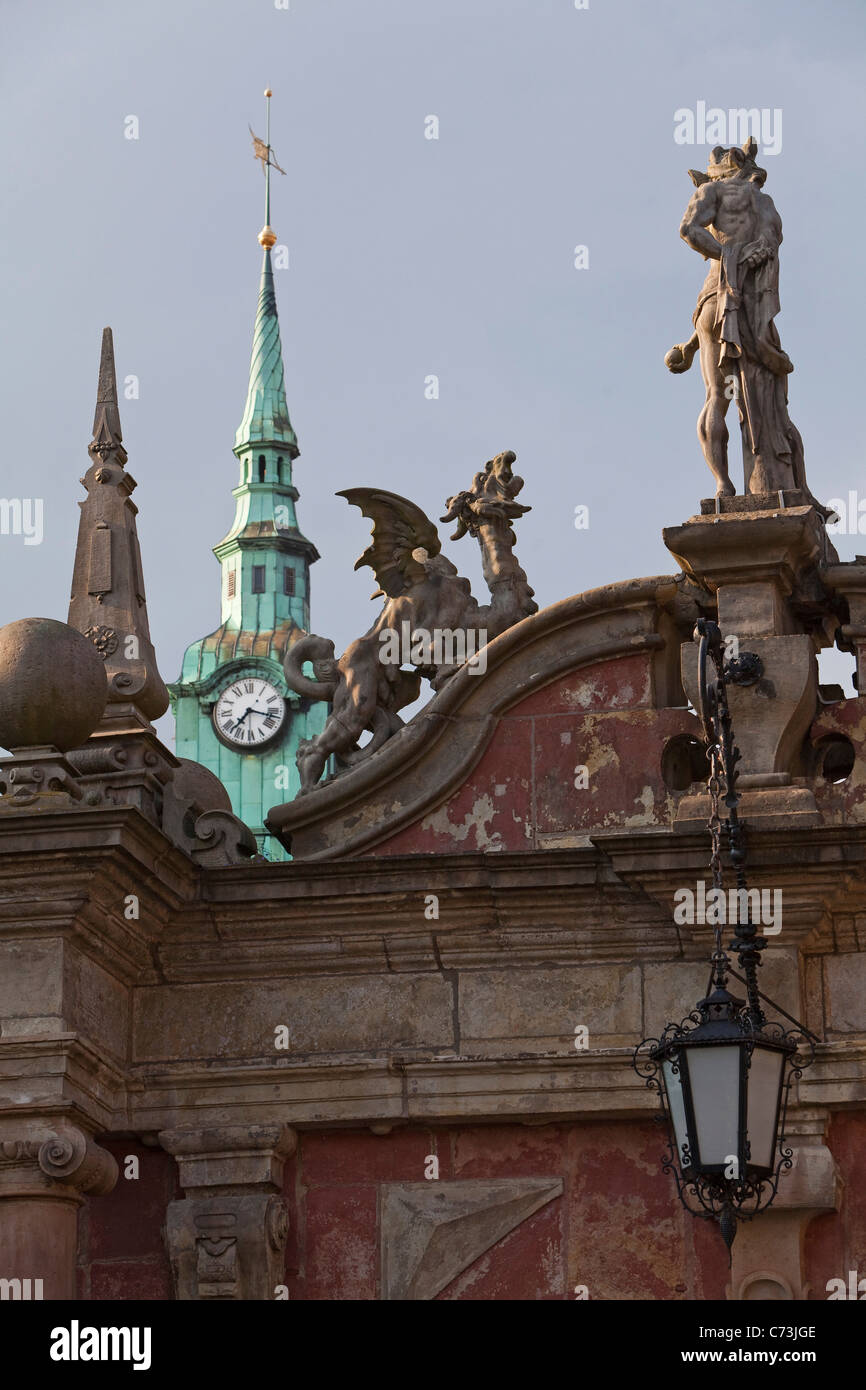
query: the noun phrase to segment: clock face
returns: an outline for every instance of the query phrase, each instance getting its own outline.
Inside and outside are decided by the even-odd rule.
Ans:
[[[263,746],[275,738],[281,730],[286,714],[285,702],[274,685],[263,678],[245,676],[224,688],[213,710],[214,726],[220,738],[232,747],[254,750]]]

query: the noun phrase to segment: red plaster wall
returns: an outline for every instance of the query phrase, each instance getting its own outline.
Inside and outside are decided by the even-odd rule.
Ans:
[[[565,1191],[498,1242],[437,1296],[441,1301],[574,1299],[576,1285],[586,1285],[590,1299],[649,1299],[724,1298],[728,1274],[725,1247],[715,1230],[686,1216],[659,1164],[663,1136],[655,1124],[592,1123],[530,1127],[510,1125],[429,1130],[405,1129],[378,1138],[367,1131],[304,1134],[286,1175],[285,1194],[290,1207],[292,1232],[287,1250],[287,1282],[292,1300],[373,1300],[379,1297],[379,1238],[377,1216],[380,1183],[423,1180],[426,1156],[438,1155],[440,1183],[452,1178],[562,1177]]]
[[[489,850],[529,851],[551,843],[547,837],[636,824],[668,825],[672,805],[660,771],[663,746],[673,734],[697,733],[697,720],[684,709],[655,710],[651,706],[651,659],[643,653],[596,664],[568,674],[515,705],[502,717],[484,753],[463,786],[432,812],[370,851],[371,855]],[[575,788],[575,769],[580,765],[588,768],[588,787]]]
[[[866,820],[866,702],[866,697],[850,699],[824,707],[810,729],[809,740],[813,746],[830,734],[842,735],[850,739],[854,749],[855,764],[851,774],[842,783],[829,783],[820,777],[816,778],[814,788],[817,805],[828,824],[842,824]]]
[[[831,1118],[827,1140],[843,1179],[843,1186],[840,1211],[815,1218],[807,1229],[805,1251],[807,1279],[811,1287],[810,1300],[820,1301],[827,1298],[827,1282],[835,1278],[848,1279],[849,1271],[857,1271],[859,1279],[866,1279],[866,1112],[836,1112]]]
[[[177,1166],[173,1157],[160,1148],[146,1146],[134,1139],[100,1140],[100,1146],[113,1154],[121,1172],[113,1192],[87,1199],[79,1211],[79,1298],[97,1300],[165,1300],[173,1298],[170,1266],[163,1236],[166,1209],[170,1201],[183,1195],[177,1183]],[[125,1159],[130,1154],[139,1159],[139,1179],[124,1178]]]
[[[292,1300],[368,1301],[380,1298],[379,1200],[382,1183],[423,1180],[427,1155],[439,1157],[439,1182],[457,1178],[562,1177],[564,1192],[493,1246],[437,1296],[442,1301],[560,1301],[573,1299],[580,1284],[593,1300],[724,1300],[729,1276],[725,1248],[714,1225],[688,1217],[675,1195],[672,1180],[660,1171],[663,1133],[654,1123],[597,1122],[530,1127],[519,1125],[397,1129],[385,1137],[362,1130],[301,1133],[297,1155],[286,1165],[284,1190],[291,1222],[286,1252],[286,1280]],[[171,1300],[170,1270],[163,1235],[166,1206],[180,1193],[174,1160],[161,1150],[125,1139],[100,1141],[122,1164],[129,1153],[140,1157],[139,1180],[120,1179],[114,1193],[87,1200],[80,1214],[79,1294],[82,1299]],[[807,1229],[805,1255],[811,1300],[825,1300],[828,1280],[856,1271],[866,1279],[866,1112],[840,1112],[832,1117],[828,1141],[844,1179],[841,1211],[816,1218]]]

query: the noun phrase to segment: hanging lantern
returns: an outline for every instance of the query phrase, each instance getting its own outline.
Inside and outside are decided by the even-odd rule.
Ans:
[[[733,972],[717,925],[708,992],[683,1022],[667,1024],[660,1038],[644,1040],[634,1052],[634,1068],[659,1095],[670,1136],[670,1148],[662,1162],[663,1170],[674,1174],[680,1199],[693,1215],[715,1218],[730,1250],[739,1220],[751,1218],[773,1202],[782,1172],[792,1167],[792,1151],[786,1147],[784,1127],[790,1088],[815,1055],[810,1033],[757,989],[757,970],[765,943],[752,921],[745,875],[745,849],[737,811],[736,764],[740,755],[734,744],[725,686],[726,678],[747,683],[761,675],[759,659],[750,653],[725,667],[718,625],[701,618],[695,635],[699,640],[699,698],[710,767],[712,874],[715,889],[722,887],[720,794],[724,783],[728,845],[738,881],[734,899],[746,913],[729,948],[736,951],[744,976]],[[786,1031],[781,1023],[768,1022],[761,1006],[762,999],[795,1026]],[[746,986],[746,1000],[734,997],[726,988],[731,974]],[[707,678],[707,657],[713,658],[718,679],[711,685]]]

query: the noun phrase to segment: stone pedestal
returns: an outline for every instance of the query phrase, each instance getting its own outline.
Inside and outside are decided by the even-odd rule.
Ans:
[[[84,745],[71,751],[69,757],[79,776],[90,804],[135,805],[152,824],[161,825],[164,791],[179,765],[178,760],[161,742],[152,726],[132,704],[111,704],[108,708],[99,728]]]
[[[735,736],[741,755],[739,786],[742,817],[764,826],[817,823],[819,817],[814,797],[803,776],[802,747],[818,708],[817,651],[831,642],[839,619],[817,569],[835,554],[820,515],[812,505],[756,510],[756,499],[727,498],[720,513],[706,510],[683,525],[665,529],[663,538],[686,574],[716,597],[719,627],[733,657],[751,653],[760,660],[759,676],[748,684],[729,684],[728,697]],[[682,680],[690,701],[697,707],[697,657],[694,643],[682,645]],[[676,821],[681,826],[706,821],[706,795],[682,798]]]

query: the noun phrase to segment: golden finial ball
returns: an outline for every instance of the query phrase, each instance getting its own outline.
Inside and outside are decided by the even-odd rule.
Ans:
[[[270,88],[266,89],[265,90],[264,95],[269,99],[272,95],[272,91]]]
[[[261,231],[258,236],[259,243],[265,248],[270,249],[276,244],[277,238],[276,234],[270,226],[266,225]]]

